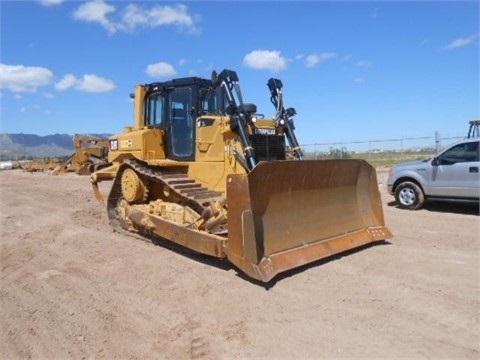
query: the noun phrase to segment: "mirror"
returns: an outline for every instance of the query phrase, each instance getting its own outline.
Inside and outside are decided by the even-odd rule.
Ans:
[[[218,86],[219,84],[219,78],[218,74],[214,69],[212,72],[211,79],[212,83],[213,81],[214,86]]]

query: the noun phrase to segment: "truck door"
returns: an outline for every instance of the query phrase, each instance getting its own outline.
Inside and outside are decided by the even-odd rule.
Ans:
[[[479,194],[480,173],[479,172],[479,141],[474,142],[467,142],[458,144],[452,147],[441,154],[434,160],[433,166],[431,186],[431,196],[455,197],[478,198]]]

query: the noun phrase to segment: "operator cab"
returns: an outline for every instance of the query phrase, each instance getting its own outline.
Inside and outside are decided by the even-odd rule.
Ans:
[[[193,161],[195,156],[196,120],[198,116],[209,114],[218,115],[224,111],[224,101],[218,101],[223,98],[220,91],[214,89],[212,81],[196,77],[187,77],[160,83],[154,83],[147,85],[147,95],[144,105],[144,118],[147,126],[162,128],[165,132],[165,140],[167,147],[167,157],[173,160],[184,161]]]

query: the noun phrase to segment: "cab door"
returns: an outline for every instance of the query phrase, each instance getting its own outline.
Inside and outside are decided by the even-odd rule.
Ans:
[[[169,105],[167,109],[169,125],[168,126],[167,143],[170,151],[168,157],[175,160],[186,161],[194,160],[194,155],[195,123],[192,112],[193,106],[193,92],[191,87],[174,88],[169,94]]]

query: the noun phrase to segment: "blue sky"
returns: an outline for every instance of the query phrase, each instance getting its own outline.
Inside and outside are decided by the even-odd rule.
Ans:
[[[273,117],[274,110],[266,83],[271,76],[282,79],[286,107],[296,107],[295,125],[300,144],[431,136],[437,131],[444,137],[465,136],[468,130],[468,120],[480,118],[479,69],[479,1],[350,2],[346,1],[196,1],[178,2],[156,1],[76,1],[44,0],[40,1],[1,1],[0,132],[47,135],[57,133],[117,133],[132,123],[133,108],[129,96],[135,84],[166,80],[176,77],[197,76],[209,78],[212,70],[233,69],[238,73],[245,102],[255,103],[260,113]]]

